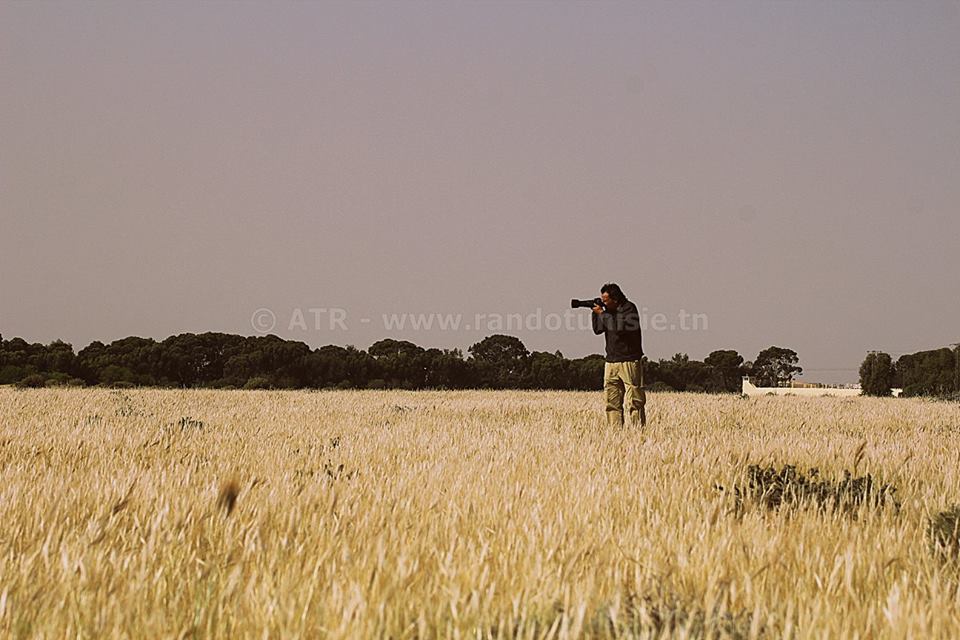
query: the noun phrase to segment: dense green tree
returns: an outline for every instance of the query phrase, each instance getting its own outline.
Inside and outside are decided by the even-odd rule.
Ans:
[[[477,367],[480,381],[483,386],[499,388],[516,388],[521,387],[528,369],[530,353],[517,337],[495,334],[484,339],[470,347],[468,351]]]
[[[113,342],[106,346],[96,340],[77,354],[76,374],[91,384],[104,381],[99,373],[109,366],[125,369],[129,372],[129,376],[124,376],[122,381],[145,385],[161,384],[157,375],[159,362],[163,349],[152,338],[128,337]]]
[[[957,392],[957,352],[948,348],[937,349],[902,355],[897,361],[895,375],[903,389],[903,395],[908,396],[924,395],[941,396],[948,396]]]
[[[798,366],[799,360],[797,353],[790,349],[776,346],[772,346],[759,353],[752,366],[752,374],[756,381],[758,386],[783,386],[790,382],[794,376],[802,373],[802,368]]]
[[[603,375],[605,363],[604,357],[598,354],[594,354],[578,359],[571,360],[568,370],[570,375],[570,384],[569,388],[579,390],[598,390],[602,388],[603,384]]]
[[[735,350],[714,350],[704,360],[704,364],[712,369],[713,377],[713,383],[711,391],[739,392],[742,387],[741,382],[744,360],[742,356]]]
[[[677,353],[669,360],[659,360],[656,367],[648,367],[651,375],[645,375],[645,384],[649,386],[659,381],[673,389],[680,391],[696,391],[700,392],[714,390],[711,381],[712,370],[702,362],[690,359],[688,355],[683,353]]]
[[[429,349],[426,353],[428,360],[428,371],[425,383],[428,388],[455,389],[476,387],[476,380],[475,371],[468,362],[463,359],[462,352],[458,349],[449,350]]]
[[[894,368],[890,355],[882,352],[872,352],[867,354],[859,369],[859,376],[862,394],[866,395],[882,397],[890,396],[892,392],[892,386],[894,375]]]
[[[569,372],[569,361],[564,359],[562,355],[543,352],[535,352],[530,356],[529,365],[529,377],[528,382],[525,386],[538,389],[564,389],[571,388],[571,380]]]
[[[408,341],[400,341],[392,339],[385,339],[375,343],[367,350],[376,362],[380,372],[380,378],[386,381],[389,386],[402,388],[417,389],[424,388],[427,383],[431,358],[424,349]]]

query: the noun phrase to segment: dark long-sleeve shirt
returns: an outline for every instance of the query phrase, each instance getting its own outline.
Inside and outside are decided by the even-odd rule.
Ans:
[[[601,314],[592,313],[593,330],[595,334],[605,333],[606,362],[619,362],[639,360],[643,357],[641,329],[639,311],[633,302],[627,301],[618,305],[615,312],[605,311]]]

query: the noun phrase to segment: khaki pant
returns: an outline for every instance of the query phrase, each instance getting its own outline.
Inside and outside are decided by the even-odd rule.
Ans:
[[[643,386],[643,365],[642,360],[621,362],[605,362],[604,373],[604,388],[606,403],[606,414],[608,423],[612,426],[622,426],[624,422],[624,400],[626,401],[632,424],[644,426],[646,422],[645,407],[646,398]]]

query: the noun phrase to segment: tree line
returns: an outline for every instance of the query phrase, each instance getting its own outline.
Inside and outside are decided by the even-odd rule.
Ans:
[[[902,396],[930,396],[960,399],[960,345],[953,349],[942,348],[901,355],[895,362],[888,353],[877,351],[869,352],[861,364],[859,371],[861,386],[865,395],[890,396],[892,388],[902,388]]]
[[[570,360],[558,352],[530,352],[518,338],[499,334],[485,338],[467,350],[424,348],[405,340],[383,339],[363,350],[332,345],[312,349],[303,342],[286,340],[273,335],[253,337],[209,332],[200,334],[184,333],[159,341],[150,338],[128,337],[105,344],[97,340],[75,354],[72,345],[58,340],[45,345],[16,338],[5,340],[0,334],[0,384],[27,386],[79,385],[232,388],[345,388],[460,389],[464,388],[594,390],[602,388],[603,358],[600,354]],[[645,383],[649,389],[706,392],[740,392],[742,376],[750,376],[758,387],[785,385],[802,372],[795,350],[774,346],[762,350],[753,361],[746,361],[736,350],[714,350],[702,362],[681,354],[645,363]],[[866,395],[889,396],[892,388],[902,388],[904,396],[960,397],[960,347],[934,349],[900,356],[896,361],[884,352],[870,352],[860,365],[860,383]]]
[[[76,353],[70,344],[57,340],[47,345],[0,337],[0,383],[31,387],[64,385],[125,387],[142,386],[254,389],[341,388],[459,389],[468,388],[587,390],[602,389],[604,359],[599,354],[569,360],[559,352],[530,352],[518,338],[500,334],[490,336],[469,347],[466,355],[459,349],[424,348],[405,340],[383,339],[366,349],[328,345],[313,349],[303,342],[286,340],[273,335],[252,337],[210,332],[179,334],[158,342],[152,338],[128,337],[106,344],[96,341]],[[649,389],[708,392],[740,392],[742,376],[751,375],[761,386],[783,384],[802,371],[794,350],[771,346],[749,362],[734,350],[715,350],[700,362],[680,353],[645,364],[645,383]]]

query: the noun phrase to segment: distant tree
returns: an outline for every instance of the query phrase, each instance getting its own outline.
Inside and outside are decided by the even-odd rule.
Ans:
[[[472,357],[479,361],[515,364],[519,363],[526,359],[530,354],[520,339],[513,336],[494,334],[471,346],[468,350]]]
[[[563,389],[570,388],[572,382],[568,371],[569,367],[569,361],[565,360],[560,356],[546,352],[535,352],[530,356],[529,379],[528,387],[539,389]]]
[[[582,358],[569,361],[568,373],[570,377],[570,384],[569,388],[579,390],[600,390],[603,386],[603,376],[605,365],[604,357],[598,354],[594,354]]]
[[[490,386],[500,388],[515,388],[520,387],[524,380],[527,369],[530,353],[518,338],[500,334],[487,337],[471,346],[468,350],[477,366],[481,382],[485,386]]]
[[[428,362],[425,386],[429,388],[457,389],[474,387],[477,383],[475,370],[471,363],[464,360],[461,349],[443,350],[432,348],[424,352]]]
[[[883,397],[890,396],[892,392],[892,384],[894,376],[894,368],[890,355],[882,352],[872,352],[867,354],[859,369],[860,383],[863,395]]]
[[[752,366],[752,374],[755,378],[758,386],[780,386],[789,383],[794,376],[802,373],[802,368],[798,365],[799,359],[796,352],[787,348],[772,346],[759,353]]]
[[[381,373],[381,378],[373,378],[381,381],[384,386],[389,386],[413,389],[419,389],[426,386],[431,358],[424,349],[408,341],[400,341],[392,339],[385,339],[374,343],[367,351],[375,360]]]
[[[71,345],[60,340],[56,340],[47,345],[44,361],[44,370],[51,372],[57,372],[65,374],[69,374],[74,371],[76,358]]]
[[[711,368],[716,377],[718,390],[729,392],[740,392],[744,358],[736,350],[715,350],[706,357],[703,363]]]
[[[655,363],[649,363],[645,365],[644,383],[648,386],[661,382],[673,389],[680,391],[695,391],[699,392],[716,390],[711,383],[712,370],[701,361],[691,360],[686,353],[676,353],[670,360],[661,359]]]
[[[662,359],[658,360],[658,368],[659,380],[674,389],[679,390],[685,390],[686,384],[684,370],[689,361],[689,355],[681,353],[676,353],[670,360]]]
[[[943,348],[902,355],[897,361],[894,373],[899,380],[898,386],[903,386],[903,395],[908,396],[929,395],[936,396],[947,396],[953,391],[956,384],[957,354],[949,348]]]

